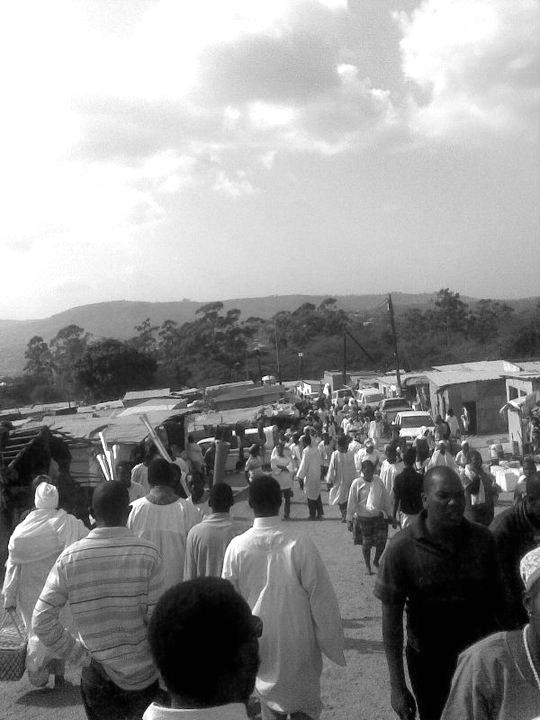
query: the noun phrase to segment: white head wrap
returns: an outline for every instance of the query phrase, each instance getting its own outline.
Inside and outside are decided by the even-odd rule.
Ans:
[[[520,574],[526,590],[530,590],[533,585],[540,577],[540,548],[535,548],[526,554],[522,559],[520,563]]]
[[[58,491],[55,486],[45,482],[42,482],[37,488],[35,494],[35,505],[36,509],[42,509],[53,510],[57,509],[59,500]]]

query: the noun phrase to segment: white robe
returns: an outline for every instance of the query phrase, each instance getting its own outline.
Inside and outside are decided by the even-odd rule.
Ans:
[[[32,671],[38,671],[47,659],[45,648],[31,631],[31,621],[34,608],[50,571],[60,553],[72,543],[85,537],[89,531],[81,521],[62,510],[37,509],[32,511],[15,529],[10,539],[8,547],[9,552],[2,592],[4,600],[4,607],[17,606],[29,635],[28,652],[26,662],[27,668]],[[62,616],[62,622],[68,627],[72,622],[70,610],[65,609]]]
[[[320,679],[322,668],[322,653],[339,665],[346,665],[343,652],[344,638],[338,603],[326,569],[316,547],[310,538],[282,523],[279,517],[256,518],[251,529],[232,540],[226,552],[222,576],[230,581],[246,600],[254,614],[263,620],[263,633],[259,643],[261,664],[257,675],[256,688],[258,694],[269,707],[281,713],[303,712],[313,718],[318,718],[322,707],[320,696]]]
[[[434,467],[439,466],[443,466],[448,467],[452,469],[456,472],[460,472],[459,471],[454,458],[448,450],[443,453],[439,450],[435,450],[431,458],[428,463],[427,468],[428,470]]]
[[[332,505],[347,503],[350,487],[353,481],[357,475],[354,460],[354,455],[350,452],[343,453],[336,449],[332,454],[328,471],[325,482],[333,484],[329,492],[329,504]]]
[[[303,449],[301,463],[297,475],[300,479],[304,480],[304,492],[309,500],[317,500],[321,491],[321,457],[317,448],[311,445]]]
[[[393,493],[395,477],[402,471],[404,467],[403,463],[390,463],[386,458],[382,463],[380,468],[379,475],[388,492],[393,500]]]
[[[155,544],[160,553],[163,571],[163,591],[182,581],[184,568],[186,541],[189,530],[202,520],[201,514],[196,510],[194,506],[181,499],[169,504],[163,505],[153,504],[145,497],[133,502],[127,525],[138,537],[142,537]]]

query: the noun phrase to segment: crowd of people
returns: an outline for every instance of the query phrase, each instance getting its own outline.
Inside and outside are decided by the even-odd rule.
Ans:
[[[262,720],[314,720],[321,715],[321,676],[324,656],[337,665],[345,665],[343,629],[338,602],[327,571],[313,539],[291,522],[291,499],[296,492],[306,499],[308,520],[324,520],[323,488],[356,546],[360,545],[367,574],[378,571],[373,591],[382,608],[382,635],[388,665],[391,708],[404,720],[530,719],[540,717],[540,476],[532,459],[527,462],[512,505],[495,515],[499,489],[478,452],[448,423],[432,436],[423,429],[410,447],[393,437],[381,448],[384,426],[377,414],[353,405],[331,408],[323,397],[302,413],[294,427],[276,435],[271,453],[261,443],[250,447],[245,469],[254,521],[249,527],[231,516],[235,496],[227,482],[205,483],[205,457],[190,443],[173,464],[152,453],[134,468],[118,465],[117,480],[100,484],[93,493],[90,528],[58,508],[58,491],[46,475],[34,480],[35,507],[17,527],[10,540],[3,591],[5,610],[19,610],[29,633],[28,670],[32,684],[62,683],[65,663],[81,667],[81,698],[89,720],[205,718],[235,720],[259,713]],[[253,696],[261,706],[254,711]]]

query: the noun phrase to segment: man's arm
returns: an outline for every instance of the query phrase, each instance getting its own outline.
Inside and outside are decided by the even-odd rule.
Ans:
[[[460,656],[452,682],[451,689],[440,720],[488,720],[496,716],[496,710],[492,705],[499,704],[502,693],[502,686],[492,685],[480,663],[475,662],[470,649]],[[491,690],[492,698],[485,697]]]
[[[68,600],[68,590],[60,558],[52,568],[34,609],[32,620],[32,630],[53,656],[68,659],[75,663],[83,661],[88,655],[87,651],[79,640],[74,637],[63,625],[59,619],[60,612]]]
[[[9,558],[7,559],[4,581],[2,591],[4,603],[3,604],[5,609],[16,609],[20,577],[20,565],[12,562]]]
[[[391,688],[391,705],[401,720],[414,720],[416,713],[416,703],[406,684],[403,657],[403,618],[404,602],[382,602],[382,629],[383,641],[389,672]]]
[[[147,619],[149,619],[154,610],[157,603],[164,589],[163,586],[164,582],[163,571],[163,566],[160,555],[158,554],[155,562],[149,577],[147,600]]]

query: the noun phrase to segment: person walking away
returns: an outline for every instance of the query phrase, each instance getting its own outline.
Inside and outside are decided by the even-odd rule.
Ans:
[[[478,450],[472,450],[470,462],[460,474],[465,490],[466,505],[465,510],[465,517],[472,522],[476,522],[486,526],[490,525],[493,520],[495,511],[495,504],[500,491],[494,477],[483,469],[482,458]]]
[[[296,431],[292,436],[290,445],[289,447],[291,455],[291,472],[294,478],[296,477],[300,466],[301,460],[302,449],[300,445],[300,434]],[[300,484],[300,489],[303,490],[303,482],[301,486]]]
[[[374,566],[378,569],[380,559],[386,545],[388,534],[388,521],[392,521],[393,508],[390,497],[380,477],[374,474],[374,466],[370,460],[363,460],[361,468],[362,472],[361,476],[355,479],[350,488],[346,516],[349,531],[353,532],[353,544],[361,544],[363,556],[368,576],[372,574],[371,563],[371,549],[375,547]]]
[[[528,552],[540,545],[540,473],[536,472],[526,480],[526,495],[522,502],[504,510],[496,516],[490,526],[490,530],[494,538],[504,582],[506,612],[504,622],[504,629],[515,629],[523,626],[527,621],[527,617],[521,601],[522,591],[519,570],[521,558]]]
[[[525,555],[520,564],[520,573],[525,589],[524,604],[529,616],[529,623],[518,630],[497,633],[479,641],[463,652],[459,659],[449,696],[442,715],[442,720],[501,720],[509,718],[537,718],[540,714],[540,549],[536,548]]]
[[[435,419],[434,430],[433,429],[435,443],[437,444],[441,441],[448,441],[450,437],[450,428],[447,422],[442,419],[441,415],[437,415]]]
[[[369,425],[368,436],[373,442],[376,447],[378,443],[381,438],[382,438],[384,430],[384,424],[383,420],[382,415],[379,411],[375,411],[374,416]]]
[[[2,591],[4,608],[8,611],[19,611],[29,637],[26,662],[29,680],[34,686],[43,686],[47,684],[50,674],[54,674],[56,682],[62,682],[64,675],[64,663],[48,653],[31,628],[32,616],[36,603],[54,563],[62,551],[88,534],[88,530],[82,521],[58,508],[59,497],[57,488],[49,482],[50,478],[46,475],[39,475],[34,482],[36,487],[34,499],[35,507],[15,529],[8,542],[8,554]],[[62,619],[68,624],[71,619],[70,613],[66,611]]]
[[[245,530],[245,525],[234,521],[230,515],[230,510],[234,503],[233,491],[227,483],[218,483],[211,488],[208,502],[212,513],[204,517],[200,523],[191,528],[187,537],[185,557],[184,580],[190,580],[198,577],[221,576],[224,554],[231,539]]]
[[[121,461],[116,464],[116,476],[119,482],[121,482],[126,488],[128,492],[130,504],[136,500],[144,496],[145,492],[141,484],[131,479],[131,473],[130,464],[126,461]]]
[[[259,662],[258,641],[263,629],[260,619],[252,615],[249,606],[228,581],[213,577],[193,579],[169,589],[160,599],[150,621],[149,640],[153,657],[171,699],[170,708],[164,708],[154,703],[147,708],[142,720],[203,720],[247,720],[246,705],[254,689]],[[189,652],[178,652],[178,648],[189,648]]]
[[[460,440],[461,436],[461,432],[458,420],[454,413],[453,409],[449,408],[447,414],[445,421],[449,428],[450,433],[448,438],[449,442],[450,451],[454,452]]]
[[[270,464],[272,474],[278,482],[280,486],[282,494],[284,511],[283,514],[283,519],[288,520],[290,517],[290,511],[291,499],[293,494],[292,485],[292,476],[291,471],[292,461],[290,451],[285,446],[283,439],[280,438],[276,444],[272,451]]]
[[[310,433],[307,433],[302,436],[301,440],[303,447],[301,462],[297,475],[298,479],[302,481],[302,485],[307,499],[309,515],[309,520],[322,520],[323,516],[323,509],[321,497],[321,484],[320,473],[321,459],[317,448],[312,445]]]
[[[439,720],[448,695],[458,656],[466,647],[498,629],[498,618],[502,608],[502,589],[494,542],[489,530],[464,518],[465,500],[464,491],[458,475],[448,467],[438,466],[426,472],[424,480],[423,499],[424,509],[411,525],[392,537],[382,558],[374,593],[382,603],[382,624],[383,640],[390,678],[392,707],[402,720],[413,720],[417,704],[420,720]],[[405,607],[407,615],[407,666],[414,697],[407,687],[403,659],[403,614]]]
[[[155,458],[149,465],[148,479],[151,489],[147,496],[134,502],[126,525],[137,537],[146,539],[158,548],[163,569],[163,588],[167,589],[183,579],[186,540],[189,530],[203,519],[195,508],[176,495],[173,489],[175,482],[170,465],[163,458]]]
[[[145,494],[149,492],[150,488],[148,481],[148,468],[153,458],[157,456],[158,452],[157,449],[152,442],[146,449],[144,455],[143,460],[132,468],[131,475],[131,480],[137,484],[142,486]]]
[[[204,475],[204,457],[201,449],[197,442],[195,442],[193,435],[188,435],[186,450],[187,458],[190,465],[190,471],[192,472],[197,471]]]
[[[448,449],[445,441],[441,439],[437,444],[436,448],[427,465],[428,470],[435,467],[440,466],[448,467],[455,472],[459,472],[453,456],[451,454]]]
[[[327,432],[323,432],[321,442],[319,442],[317,447],[321,457],[321,481],[325,481],[327,475],[330,462],[330,458],[334,449],[333,444]]]
[[[249,454],[244,468],[246,479],[248,483],[252,482],[255,478],[260,476],[264,473],[263,466],[263,459],[261,453],[261,446],[258,444],[252,444],[249,449]]]
[[[225,555],[223,575],[247,601],[253,613],[263,620],[263,630],[259,645],[261,665],[257,677],[256,690],[261,702],[262,720],[280,720],[287,717],[307,720],[319,718],[322,706],[320,682],[323,654],[338,665],[345,665],[343,632],[338,603],[326,569],[315,545],[307,535],[298,534],[291,525],[280,522],[281,491],[276,480],[268,475],[254,480],[249,489],[249,502],[256,518],[251,529],[232,540]]]
[[[145,539],[136,537],[126,526],[129,509],[128,489],[116,480],[101,483],[95,490],[92,501],[92,512],[97,526],[83,539],[76,542],[63,551],[52,568],[35,607],[32,620],[33,631],[51,653],[82,665],[81,696],[88,720],[117,720],[121,718],[140,718],[148,704],[154,699],[159,688],[156,669],[151,657],[147,634],[148,619],[163,589],[158,548]],[[60,611],[68,603],[73,614],[74,632],[69,632],[60,621]]]
[[[394,506],[393,515],[394,523],[399,525],[402,529],[409,526],[422,510],[423,476],[415,470],[416,450],[411,447],[406,450],[404,456],[404,470],[396,476],[394,483]]]
[[[351,485],[356,476],[356,471],[353,454],[348,451],[347,437],[341,436],[338,440],[338,448],[332,453],[326,479],[327,486],[329,489],[329,505],[338,505],[340,510],[342,523],[346,523],[347,504]]]

